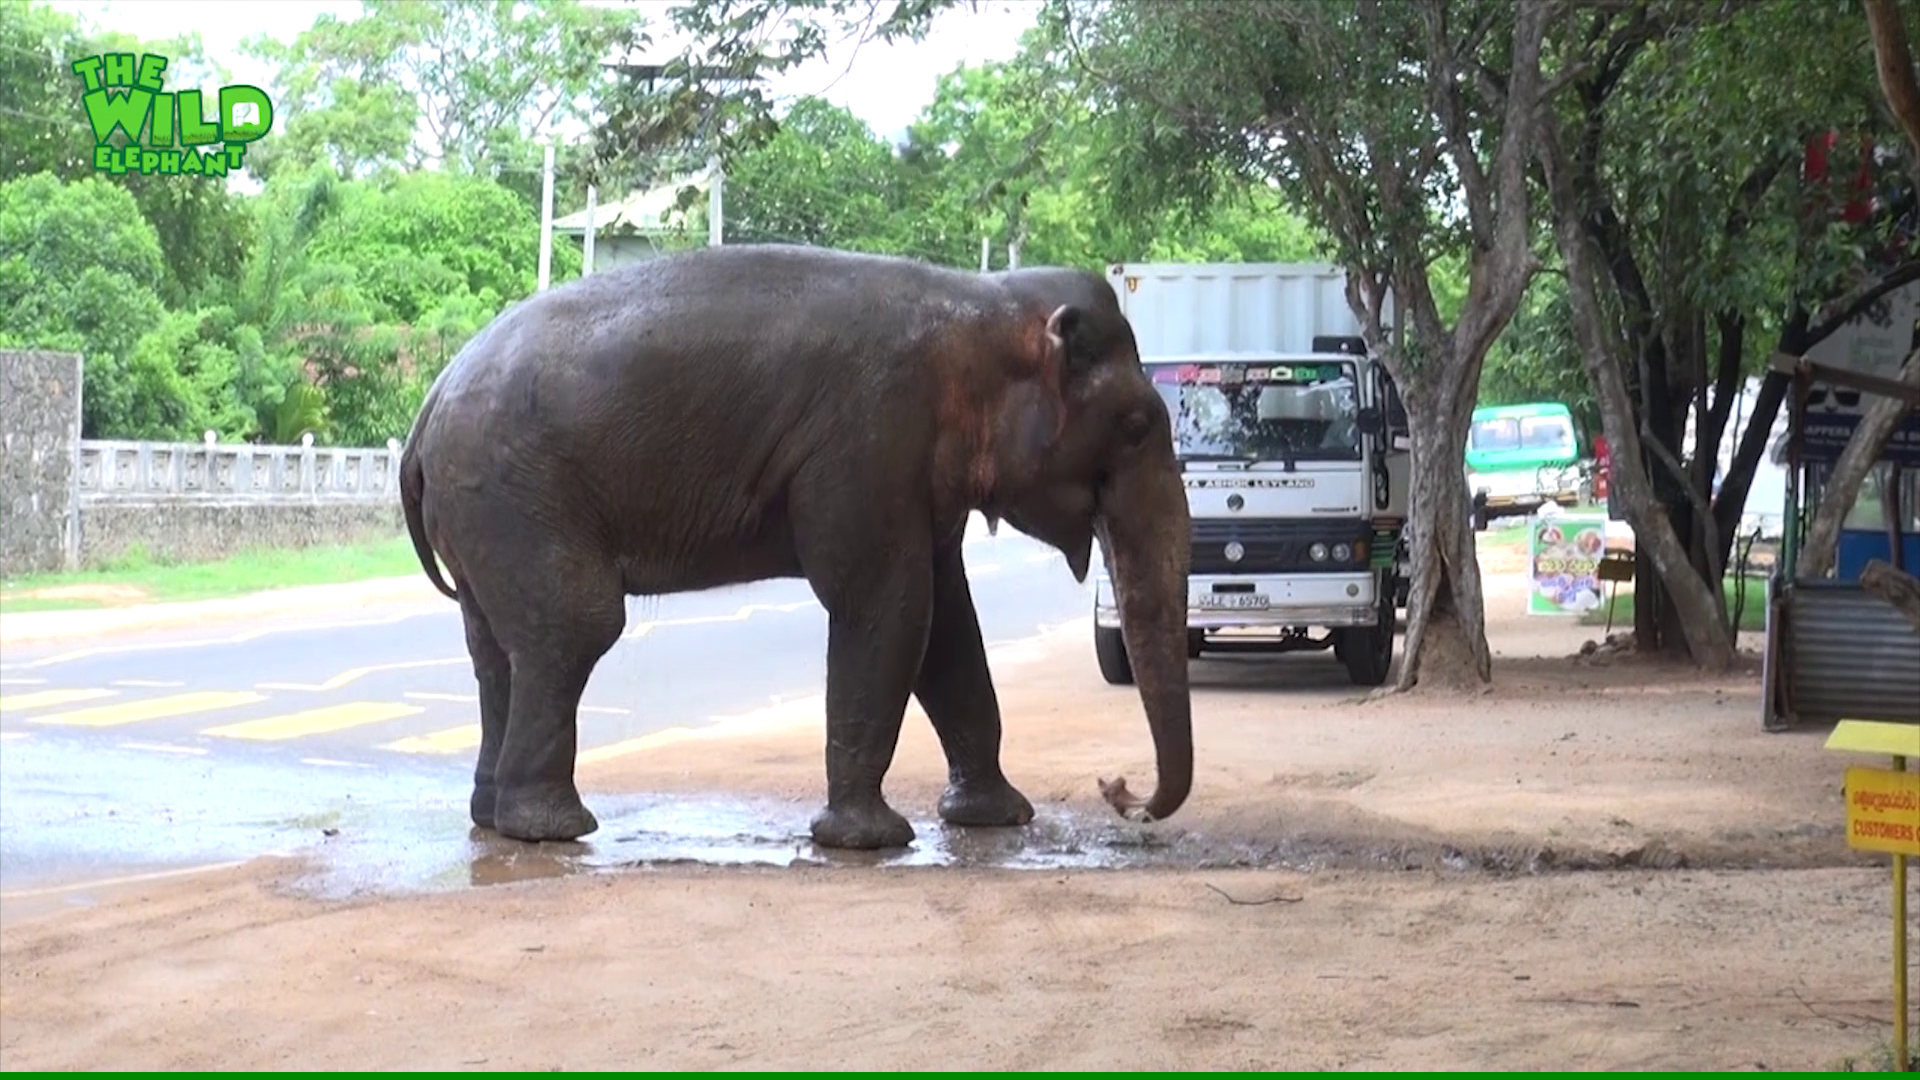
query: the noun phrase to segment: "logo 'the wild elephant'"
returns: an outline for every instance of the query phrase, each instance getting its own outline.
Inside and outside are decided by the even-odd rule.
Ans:
[[[248,84],[227,85],[218,90],[215,118],[208,120],[201,90],[166,91],[165,73],[171,61],[163,55],[108,52],[75,60],[70,67],[84,85],[81,100],[95,138],[94,167],[108,174],[178,175],[223,178],[244,166],[247,147],[270,132],[274,118],[273,104],[264,89]]]

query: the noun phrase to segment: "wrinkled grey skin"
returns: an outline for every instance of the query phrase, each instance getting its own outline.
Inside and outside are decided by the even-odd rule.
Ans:
[[[805,577],[829,616],[826,730],[827,805],[811,822],[814,841],[825,847],[872,849],[907,845],[914,830],[881,796],[910,693],[929,715],[949,762],[949,785],[937,808],[945,822],[974,826],[1022,826],[1034,811],[1000,769],[1001,717],[962,560],[964,524],[974,509],[1060,549],[1083,582],[1098,533],[1120,594],[1127,642],[1156,749],[1159,783],[1150,799],[1128,795],[1123,781],[1101,782],[1110,804],[1134,817],[1167,818],[1190,791],[1192,755],[1185,626],[1189,523],[1165,408],[1138,362],[1136,342],[1109,286],[1091,273],[1041,268],[978,276],[912,261],[781,245],[696,250],[595,275],[532,297],[503,312],[455,358],[429,391],[400,460],[406,522],[428,577],[460,605],[479,690],[482,733],[470,810],[475,824],[524,841],[577,839],[598,828],[574,786],[577,706],[592,669],[623,633],[626,595],[659,595],[783,577]],[[433,563],[436,552],[456,586],[448,587]]]

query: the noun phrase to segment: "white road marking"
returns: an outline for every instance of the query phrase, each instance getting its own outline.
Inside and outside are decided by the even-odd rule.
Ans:
[[[41,678],[21,677],[0,677],[0,686],[33,685],[43,685],[47,680]]]
[[[104,888],[163,880],[236,868],[246,865],[249,860],[236,861],[126,876],[69,883],[62,885],[16,890],[0,893],[0,900],[27,898],[93,888]]]
[[[154,743],[128,741],[119,743],[118,747],[122,749],[194,755],[204,755],[208,752],[206,748]]]
[[[109,685],[126,688],[177,688],[186,686],[185,681],[173,681],[126,679],[111,681]]]
[[[37,669],[95,656],[169,650],[184,650],[231,644],[242,644],[276,634],[302,633],[383,625],[421,616],[443,614],[435,611],[401,613],[374,619],[261,628],[226,637],[188,641],[93,647],[70,651],[28,662],[0,665],[5,670]]]
[[[309,765],[327,767],[356,768],[372,768],[371,763],[347,761],[319,758],[302,758],[300,763]]]

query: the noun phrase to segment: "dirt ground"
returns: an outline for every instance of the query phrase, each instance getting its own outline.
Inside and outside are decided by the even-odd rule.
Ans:
[[[658,866],[424,895],[317,901],[296,889],[300,866],[282,859],[125,889],[91,908],[14,921],[0,930],[0,1066],[9,1069],[710,1069],[1828,1069],[1881,1054],[1890,1034],[1889,891],[1884,863],[1844,848],[1840,757],[1820,749],[1826,732],[1762,733],[1754,673],[1714,680],[1624,657],[1567,658],[1598,630],[1524,617],[1507,568],[1488,567],[1497,686],[1488,694],[1361,700],[1329,655],[1195,664],[1196,786],[1178,817],[1148,828],[1166,854],[1156,869],[886,868],[844,862],[788,868]],[[1096,779],[1119,773],[1150,787],[1151,748],[1135,696],[1099,681],[1085,624],[997,656],[1009,775],[1048,814],[1101,819]],[[792,798],[797,832],[824,791],[818,701],[794,703],[582,768],[588,793],[718,791]],[[910,714],[887,793],[914,820],[930,820],[945,768],[925,718]]]

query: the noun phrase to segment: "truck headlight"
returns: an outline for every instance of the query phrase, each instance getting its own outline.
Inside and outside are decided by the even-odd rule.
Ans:
[[[1344,543],[1336,543],[1332,549],[1332,556],[1335,561],[1344,563],[1350,561],[1353,554],[1352,550],[1348,544]]]
[[[1311,559],[1316,562],[1324,562],[1328,557],[1328,547],[1323,543],[1316,542],[1310,546],[1309,553]]]

